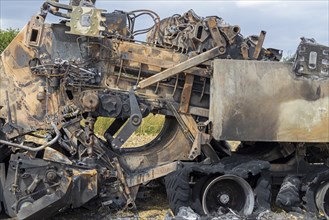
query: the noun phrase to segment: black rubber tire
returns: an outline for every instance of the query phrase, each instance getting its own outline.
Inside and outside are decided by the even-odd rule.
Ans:
[[[190,196],[191,190],[189,184],[189,173],[185,169],[181,169],[170,174],[165,177],[165,181],[166,191],[170,209],[175,213],[173,214],[177,214],[179,210],[179,208],[185,206],[185,207],[189,206]]]
[[[203,209],[202,206],[202,195],[204,191],[205,187],[213,178],[213,176],[206,175],[202,177],[197,179],[195,182],[195,184],[192,189],[192,209],[196,211],[198,214],[203,215],[205,214]]]
[[[304,185],[304,189],[306,189],[305,195],[303,198],[304,203],[304,207],[308,212],[315,213],[318,215],[319,215],[318,210],[315,199],[316,197],[316,193],[322,182],[324,182],[329,181],[329,172],[326,168],[324,171],[314,171],[315,174],[311,174],[309,175],[307,181],[305,181],[309,183],[305,186]]]
[[[269,175],[261,175],[257,182],[257,185],[255,189],[254,188],[255,198],[255,208],[254,212],[259,213],[265,210],[270,210],[271,208],[271,200],[272,196],[271,187],[271,179]]]

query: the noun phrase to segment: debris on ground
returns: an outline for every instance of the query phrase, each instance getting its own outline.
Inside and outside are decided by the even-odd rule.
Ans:
[[[219,211],[216,213],[212,213],[212,215],[206,216],[201,216],[196,213],[189,207],[181,207],[178,212],[176,216],[174,216],[168,211],[166,215],[164,220],[249,220],[253,219],[262,220],[316,220],[318,219],[314,214],[310,213],[304,213],[290,212],[288,213],[283,211],[281,212],[275,212],[268,210],[263,211],[256,216],[251,216],[247,217],[239,215],[239,214],[232,210],[226,213]]]
[[[169,213],[168,211],[165,220],[240,220],[244,219],[232,210],[226,213],[222,213],[219,209],[218,213],[214,213],[210,216],[201,216],[196,213],[189,207],[180,207],[179,211],[176,216],[169,215]]]

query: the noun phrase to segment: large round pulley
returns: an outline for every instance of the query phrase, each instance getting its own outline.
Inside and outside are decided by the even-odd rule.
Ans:
[[[329,220],[329,182],[322,184],[319,188],[316,194],[316,205],[318,209],[320,214],[324,214],[327,220],[328,218]]]
[[[224,175],[216,178],[211,181],[206,187],[202,195],[202,207],[205,214],[210,214],[218,211],[221,207],[224,211],[226,210],[227,212],[231,209],[236,211],[244,215],[249,215],[252,213],[254,206],[254,198],[253,191],[249,183],[242,178],[234,175]]]

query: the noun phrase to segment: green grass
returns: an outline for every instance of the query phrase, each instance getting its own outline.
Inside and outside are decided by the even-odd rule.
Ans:
[[[161,130],[164,122],[164,116],[160,115],[154,115],[150,114],[150,115],[144,118],[143,118],[141,126],[135,131],[136,136],[137,135],[154,135],[158,134]],[[99,135],[103,135],[106,130],[114,120],[113,118],[99,117],[95,123],[94,129],[95,133]]]

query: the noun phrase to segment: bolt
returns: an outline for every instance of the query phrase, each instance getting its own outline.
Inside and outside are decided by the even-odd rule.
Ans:
[[[227,204],[229,201],[230,200],[229,195],[225,194],[220,195],[220,199],[219,197],[221,203],[223,204]]]
[[[46,178],[46,179],[50,181],[54,181],[56,179],[57,175],[54,171],[49,171],[48,173],[47,171]]]
[[[132,117],[132,124],[136,126],[140,124],[141,121],[140,120],[139,116],[135,115]]]
[[[225,52],[225,48],[224,47],[220,47],[219,50],[222,54],[223,53]]]

